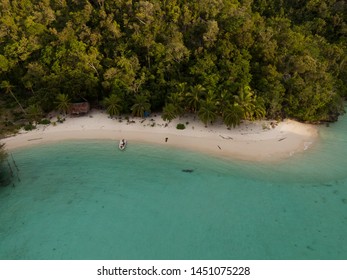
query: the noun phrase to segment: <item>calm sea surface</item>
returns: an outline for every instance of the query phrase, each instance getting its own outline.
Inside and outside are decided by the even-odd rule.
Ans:
[[[14,178],[14,186],[0,188],[0,259],[347,259],[347,117],[343,117],[338,123],[320,129],[321,142],[309,150],[279,163],[254,163],[238,161],[227,161],[196,153],[148,145],[130,143],[125,152],[120,152],[116,143],[108,141],[63,142],[17,150],[12,154],[19,169],[18,178]]]

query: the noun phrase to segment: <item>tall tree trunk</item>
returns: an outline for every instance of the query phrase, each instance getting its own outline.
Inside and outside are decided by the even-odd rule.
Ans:
[[[25,115],[27,115],[26,111],[24,109],[21,104],[12,91],[13,90],[9,90],[9,92],[15,100]]]

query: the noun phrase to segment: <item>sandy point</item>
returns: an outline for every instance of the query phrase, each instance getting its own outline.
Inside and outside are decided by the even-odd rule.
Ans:
[[[160,114],[154,114],[146,119],[127,117],[110,118],[104,111],[92,110],[88,115],[73,117],[67,116],[63,123],[56,122],[55,117],[50,120],[56,124],[38,125],[36,129],[31,131],[22,130],[16,135],[2,139],[1,142],[6,144],[6,148],[10,150],[50,142],[76,139],[110,139],[116,141],[124,138],[130,141],[165,145],[209,154],[218,157],[256,161],[274,161],[291,157],[296,154],[304,152],[317,142],[318,136],[318,130],[316,126],[297,122],[292,120],[285,120],[281,122],[263,120],[253,122],[243,121],[241,125],[235,128],[227,129],[225,125],[220,122],[205,127],[195,116],[185,116],[169,122],[162,120]],[[176,128],[178,123],[184,124],[186,129],[180,130]]]

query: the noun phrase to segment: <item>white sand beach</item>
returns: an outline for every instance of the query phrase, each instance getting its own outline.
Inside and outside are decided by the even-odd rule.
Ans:
[[[130,117],[128,121],[124,117],[111,119],[104,111],[92,110],[88,115],[75,117],[67,116],[65,122],[47,125],[38,125],[36,130],[28,131],[21,130],[18,134],[1,140],[8,150],[49,142],[76,139],[112,139],[117,143],[116,148],[120,139],[124,138],[128,140],[128,146],[130,150],[132,142],[150,143],[176,147],[210,154],[218,157],[257,161],[274,161],[290,157],[297,153],[301,153],[310,148],[318,140],[318,131],[315,126],[290,120],[285,120],[279,123],[268,121],[249,122],[245,120],[239,127],[228,129],[221,122],[205,127],[203,123],[191,116],[182,117],[169,122],[162,120],[161,116],[156,114],[144,119]],[[187,127],[183,130],[177,130],[176,125],[181,122]],[[52,117],[51,122],[56,121],[56,117]]]

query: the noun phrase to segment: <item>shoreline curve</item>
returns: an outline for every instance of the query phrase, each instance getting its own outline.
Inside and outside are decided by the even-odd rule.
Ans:
[[[38,145],[44,143],[68,140],[119,140],[124,138],[130,141],[144,143],[164,145],[203,153],[227,159],[236,159],[250,161],[276,161],[289,158],[296,154],[304,152],[312,147],[318,140],[318,130],[316,126],[297,122],[292,120],[285,120],[279,123],[272,121],[243,121],[241,125],[235,128],[227,129],[225,125],[220,122],[205,127],[202,123],[193,116],[185,116],[169,122],[163,120],[159,114],[145,118],[133,118],[125,119],[124,117],[112,119],[103,111],[92,110],[89,114],[77,117],[68,116],[64,122],[54,125],[38,125],[36,129],[31,131],[20,130],[17,135],[1,139],[1,143],[5,143],[6,149],[10,150]],[[177,123],[183,123],[186,127],[183,131],[176,128]],[[53,117],[51,121],[55,121],[57,117]]]

